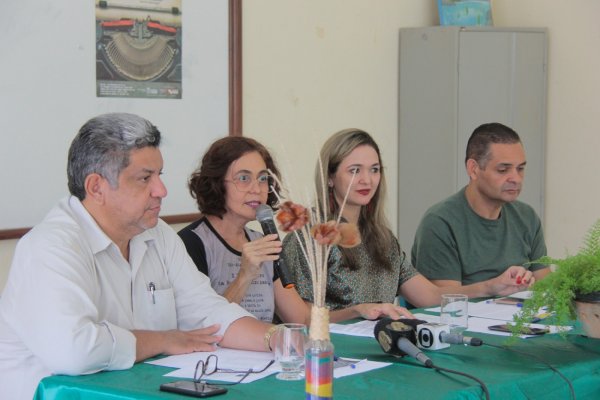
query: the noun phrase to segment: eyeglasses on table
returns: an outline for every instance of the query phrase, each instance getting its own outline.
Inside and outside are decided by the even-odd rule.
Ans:
[[[196,365],[194,375],[194,381],[198,383],[212,383],[207,381],[212,374],[219,373],[228,373],[242,375],[238,382],[228,383],[219,382],[218,385],[235,385],[241,383],[245,378],[254,373],[261,373],[265,371],[273,364],[275,360],[270,360],[265,367],[259,370],[250,369],[244,370],[238,370],[218,367],[218,356],[214,354],[210,354],[205,360],[200,359]]]

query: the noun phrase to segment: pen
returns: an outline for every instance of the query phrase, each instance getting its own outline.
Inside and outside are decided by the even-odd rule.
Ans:
[[[348,366],[353,369],[355,369],[358,364],[368,361],[367,359],[356,360],[352,359],[348,359],[336,356],[334,356],[334,362],[337,363],[337,367],[344,367]]]
[[[547,312],[545,312],[537,315],[530,321],[533,323],[540,322],[541,320],[546,318],[550,316],[551,314]]]
[[[358,366],[356,365],[363,363],[367,361],[367,359],[362,359],[350,365],[351,368],[354,369]]]
[[[152,303],[155,304],[155,284],[152,282],[151,281],[148,285],[148,289],[151,293],[152,299]]]

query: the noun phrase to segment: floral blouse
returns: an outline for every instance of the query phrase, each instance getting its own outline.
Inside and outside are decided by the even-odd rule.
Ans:
[[[384,302],[389,303],[393,302],[402,284],[418,274],[400,247],[395,237],[388,256],[392,266],[390,270],[379,267],[368,253],[364,242],[353,249],[358,253],[358,268],[351,269],[344,265],[340,249],[336,246],[332,247],[329,257],[326,296],[326,306],[333,310],[341,309],[355,304]],[[298,240],[294,234],[288,234],[284,240],[282,256],[291,272],[295,275],[296,288],[300,296],[306,301],[313,302],[313,293],[311,276],[309,267],[304,257]]]

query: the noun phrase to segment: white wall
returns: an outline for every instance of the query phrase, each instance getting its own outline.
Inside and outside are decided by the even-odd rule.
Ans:
[[[302,187],[310,185],[316,150],[327,136],[339,129],[353,126],[363,128],[374,135],[382,147],[390,185],[388,215],[393,227],[396,220],[397,189],[396,185],[398,28],[437,24],[436,1],[380,0],[374,1],[352,0],[254,0],[244,3],[244,132],[272,146],[283,168],[293,161],[295,178],[292,185]],[[547,128],[545,228],[549,255],[564,256],[566,250],[576,251],[585,232],[600,215],[600,188],[595,186],[600,168],[600,159],[596,153],[600,147],[600,134],[596,121],[600,108],[600,22],[600,0],[492,0],[494,24],[500,27],[547,27],[549,32],[549,66]],[[286,160],[279,148],[285,145],[292,160]]]
[[[600,2],[596,0],[497,0],[493,3],[494,18],[496,26],[546,26],[549,30],[547,140],[546,163],[546,220],[545,231],[549,253],[553,256],[564,256],[567,251],[576,252],[586,231],[600,216],[600,187],[596,186],[600,170],[600,158],[597,153],[600,148],[600,132],[598,121],[600,110],[600,24],[597,19],[600,14]]]
[[[317,150],[327,136],[342,128],[359,127],[371,132],[381,145],[389,182],[388,217],[395,228],[397,193],[397,106],[398,28],[437,24],[436,0],[254,0],[243,2],[243,26],[244,132],[272,148],[296,192],[310,189]],[[600,168],[600,157],[595,156],[600,146],[600,134],[595,123],[600,107],[600,53],[598,49],[600,42],[600,2],[596,0],[496,0],[492,3],[495,26],[546,26],[549,31],[549,58],[546,201],[546,236],[550,255],[561,256],[577,249],[586,230],[600,215],[600,189],[595,186]],[[4,287],[6,273],[16,241],[0,241],[0,289]]]
[[[313,175],[319,149],[326,138],[338,130],[353,127],[363,129],[372,134],[380,145],[388,184],[388,217],[394,229],[396,224],[398,101],[398,56],[400,27],[432,25],[437,24],[437,10],[435,1],[412,0],[408,1],[388,0],[367,1],[363,0],[259,0],[243,3],[243,82],[244,134],[255,138],[269,146],[275,154],[280,167],[288,175],[284,183],[301,196],[314,188]]]
[[[165,215],[192,213],[197,209],[181,177],[188,174],[195,167],[200,152],[212,141],[228,133],[228,61],[227,40],[228,2],[220,0],[186,1],[183,10],[183,43],[194,43],[184,48],[183,57],[185,65],[182,69],[183,93],[180,100],[154,98],[150,99],[130,98],[96,97],[94,90],[96,85],[94,1],[55,0],[42,4],[34,0],[4,2],[0,19],[0,54],[4,54],[0,78],[0,131],[3,135],[0,147],[0,180],[3,184],[2,205],[0,209],[0,230],[35,225],[59,199],[68,193],[65,170],[68,147],[77,131],[86,119],[103,112],[130,112],[147,116],[166,134],[161,146],[165,167],[163,179],[169,188],[169,197],[161,204]],[[121,8],[120,15],[150,17],[146,11],[129,15]],[[169,7],[169,3],[162,2],[160,7]],[[36,199],[24,204],[23,199]]]

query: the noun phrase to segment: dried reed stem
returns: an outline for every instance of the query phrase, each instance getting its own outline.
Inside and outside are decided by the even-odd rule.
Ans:
[[[321,158],[319,156],[319,169],[322,186],[322,202],[316,202],[315,208],[310,211],[311,219],[312,223],[304,225],[301,229],[304,242],[302,241],[298,231],[293,232],[300,246],[302,254],[309,267],[313,289],[313,304],[317,307],[324,308],[325,304],[327,281],[327,262],[332,246],[319,244],[313,239],[310,231],[312,226],[325,223],[328,217],[329,204],[327,184],[323,175],[323,167]],[[336,224],[340,223],[350,190],[357,174],[354,173],[347,189],[336,220]],[[278,178],[269,171],[270,174],[283,191],[283,186]],[[272,185],[272,189],[279,202],[282,202],[282,198]]]

